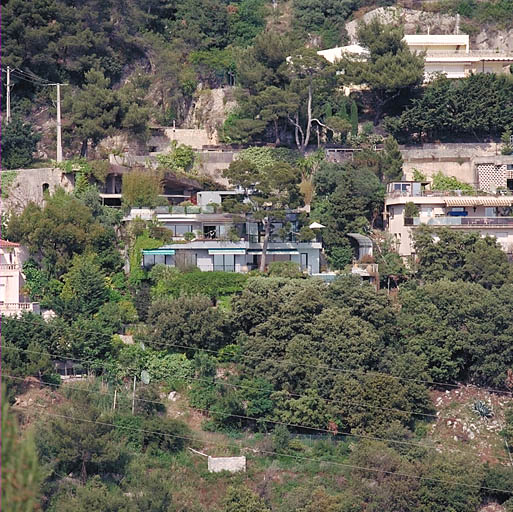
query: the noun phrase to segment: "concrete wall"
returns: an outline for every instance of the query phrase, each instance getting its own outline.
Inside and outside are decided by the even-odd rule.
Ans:
[[[208,456],[208,468],[209,472],[219,472],[224,471],[235,472],[246,471],[246,456],[236,457],[214,457]]]
[[[31,201],[42,206],[43,202],[43,185],[48,185],[49,192],[53,193],[57,187],[62,187],[69,192],[73,190],[74,184],[74,180],[73,175],[64,173],[61,169],[49,168],[41,168],[39,169],[18,169],[16,178],[7,191],[7,198],[0,198],[0,209],[2,212],[11,211],[21,211]]]
[[[210,177],[220,184],[227,187],[229,186],[229,182],[222,175],[222,171],[228,168],[230,164],[238,153],[237,151],[200,151],[195,154],[199,160],[200,174],[202,174]]]
[[[206,129],[193,129],[173,128],[164,128],[164,135],[171,141],[175,141],[179,144],[184,144],[192,147],[195,149],[201,149],[205,145],[217,144],[217,140],[209,137]]]
[[[429,178],[441,171],[444,175],[453,176],[463,182],[478,186],[478,179],[474,164],[476,158],[486,157],[493,160],[500,152],[500,145],[495,143],[439,143],[437,144],[424,144],[420,146],[401,146],[401,152],[404,160],[403,171],[407,180],[413,180],[413,170],[416,169]]]

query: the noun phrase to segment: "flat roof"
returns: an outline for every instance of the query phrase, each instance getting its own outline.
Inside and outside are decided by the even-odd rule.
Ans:
[[[469,35],[463,34],[454,35],[454,34],[441,35],[419,34],[412,35],[405,35],[403,39],[408,44],[436,44],[440,45],[447,44],[460,44],[469,45]]]

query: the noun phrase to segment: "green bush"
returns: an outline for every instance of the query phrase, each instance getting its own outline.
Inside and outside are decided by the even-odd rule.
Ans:
[[[299,264],[295,262],[289,261],[278,262],[271,262],[268,266],[267,275],[273,277],[300,278],[306,277],[306,275],[302,272]]]
[[[408,218],[417,217],[418,217],[419,213],[419,206],[412,202],[406,202],[404,210],[404,217]]]
[[[447,176],[445,175],[440,171],[432,177],[431,190],[449,191],[453,191],[460,190],[464,193],[473,193],[474,189],[470,184],[464,183],[460,181],[456,178],[452,176]]]

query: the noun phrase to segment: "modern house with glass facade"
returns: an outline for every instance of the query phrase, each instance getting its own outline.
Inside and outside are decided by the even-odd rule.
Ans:
[[[162,264],[179,267],[195,266],[204,271],[219,271],[246,272],[259,268],[262,256],[264,229],[262,224],[249,216],[218,212],[212,204],[204,206],[177,206],[154,209],[132,209],[129,216],[123,219],[127,222],[140,218],[144,220],[155,220],[172,232],[172,243],[157,249],[143,251],[142,265],[146,268],[150,268],[156,264]],[[313,274],[319,274],[322,243],[318,241],[301,241],[297,240],[299,213],[290,211],[283,220],[273,222],[271,235],[266,254],[266,264],[279,261],[290,261],[298,263],[304,271]]]

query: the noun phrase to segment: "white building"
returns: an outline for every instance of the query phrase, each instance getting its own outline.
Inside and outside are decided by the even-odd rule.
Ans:
[[[163,264],[174,267],[181,267],[194,266],[203,271],[221,271],[245,273],[259,268],[262,255],[262,243],[250,242],[246,239],[242,239],[238,242],[232,242],[228,240],[197,240],[184,244],[170,244],[154,250],[143,250],[143,267],[150,268],[156,264]],[[320,271],[320,254],[323,245],[319,242],[271,242],[268,246],[266,257],[266,264],[281,261],[289,261],[297,263],[303,271],[317,275]]]
[[[513,52],[501,52],[497,50],[471,50],[469,36],[464,34],[456,35],[449,34],[445,35],[415,34],[417,35],[405,35],[404,40],[411,51],[416,52],[425,52],[425,77],[428,81],[435,73],[443,73],[449,78],[462,78],[471,74],[480,72],[491,73],[510,73],[510,67],[513,63]],[[318,54],[326,58],[329,62],[333,63],[341,59],[343,55],[356,55],[364,59],[369,55],[369,51],[357,44],[319,51]]]
[[[28,302],[26,298],[22,293],[22,289],[25,283],[24,277],[22,273],[22,267],[23,263],[26,259],[26,253],[19,244],[10,242],[5,240],[0,240],[0,315],[10,316],[19,315],[25,311],[31,311],[39,314],[39,304]]]
[[[508,255],[513,255],[513,194],[505,195],[461,195],[456,192],[431,191],[427,182],[402,181],[388,183],[385,201],[384,221],[387,231],[395,236],[397,243],[397,250],[400,256],[407,257],[414,253],[412,233],[419,225],[442,226],[457,230],[470,231],[477,231],[483,236],[494,236]]]
[[[195,266],[204,271],[219,271],[246,272],[259,268],[262,255],[264,232],[262,224],[248,216],[217,212],[212,203],[208,202],[207,206],[176,206],[154,209],[132,209],[130,215],[123,220],[129,222],[138,218],[145,220],[156,220],[164,227],[171,231],[173,243],[157,249],[143,251],[143,267],[149,268],[156,264],[182,267]],[[283,220],[273,222],[271,235],[266,256],[266,264],[281,261],[290,261],[298,263],[302,269],[310,274],[319,274],[322,243],[317,241],[299,242],[296,238],[298,231],[298,212],[290,211]],[[290,225],[290,231],[282,239],[279,234],[285,225]],[[206,194],[205,199],[212,197]]]

